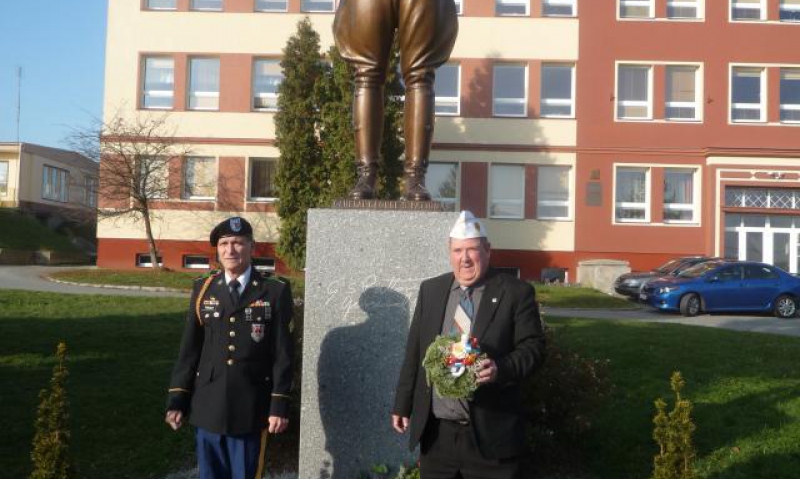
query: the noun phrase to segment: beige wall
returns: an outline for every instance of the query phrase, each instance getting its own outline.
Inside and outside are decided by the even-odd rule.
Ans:
[[[531,250],[546,251],[575,251],[575,232],[574,221],[509,220],[487,219],[485,221],[493,249]]]
[[[231,216],[231,212],[156,210],[153,217],[153,232],[156,240],[162,239],[195,241],[207,239],[212,229],[223,220]],[[144,225],[140,222],[134,222],[132,217],[99,218],[97,234],[97,238],[134,239],[145,239]],[[267,213],[238,213],[253,225],[255,241],[264,242],[275,242],[278,238],[278,219],[275,214]]]
[[[19,173],[19,155],[17,146],[11,147],[0,147],[0,162],[8,162],[8,182],[5,194],[0,193],[0,206],[14,207],[18,205]]]
[[[23,201],[39,203],[62,207],[75,207],[84,205],[85,176],[91,176],[96,178],[98,174],[96,169],[92,170],[74,166],[70,164],[49,158],[25,152],[22,156],[18,201]],[[68,197],[68,203],[42,198],[43,174],[45,165],[68,171],[69,180]]]
[[[577,122],[573,120],[521,119],[501,118],[503,119],[449,117],[437,117],[435,126],[434,137],[434,142],[450,143],[516,145],[543,145],[576,146]]]

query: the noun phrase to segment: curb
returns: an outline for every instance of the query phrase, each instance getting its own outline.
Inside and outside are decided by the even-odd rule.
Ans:
[[[158,292],[181,293],[189,295],[191,291],[166,287],[144,286],[118,285],[102,284],[82,283],[57,279],[49,276],[43,276],[43,279],[53,282],[73,286],[112,289]]]

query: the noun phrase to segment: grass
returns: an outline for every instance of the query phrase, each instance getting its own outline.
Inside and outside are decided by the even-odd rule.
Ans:
[[[610,373],[615,386],[612,398],[595,422],[593,431],[588,439],[589,467],[600,479],[645,479],[650,477],[653,456],[657,450],[652,435],[653,402],[658,396],[672,401],[669,380],[672,371],[680,370],[687,382],[683,395],[694,402],[694,418],[698,428],[694,439],[698,453],[698,479],[781,479],[795,477],[800,469],[800,368],[797,363],[800,353],[800,338],[675,325],[629,322],[547,318],[566,343],[590,357],[610,359]]]
[[[535,284],[537,298],[542,305],[546,307],[585,308],[624,309],[637,308],[635,304],[627,300],[605,294],[592,288],[581,287],[554,286],[542,284]]]
[[[0,209],[0,229],[3,233],[0,237],[0,248],[4,248],[24,250],[45,250],[67,252],[73,252],[77,251],[68,238],[48,228],[32,217],[7,209]]]

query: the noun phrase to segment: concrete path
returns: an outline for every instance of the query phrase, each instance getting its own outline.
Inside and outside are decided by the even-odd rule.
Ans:
[[[0,289],[9,289],[74,294],[90,294],[128,296],[188,297],[188,293],[164,292],[84,286],[69,285],[53,282],[43,278],[50,273],[61,270],[77,269],[75,266],[54,267],[48,266],[34,266],[30,265],[18,266],[0,265]]]
[[[651,308],[646,308],[630,310],[588,309],[566,308],[543,308],[544,317],[550,316],[605,319],[681,324],[696,326],[714,327],[733,330],[800,336],[800,318],[786,319],[780,319],[770,315],[742,315],[704,314],[694,317],[684,317],[679,314],[661,312]]]

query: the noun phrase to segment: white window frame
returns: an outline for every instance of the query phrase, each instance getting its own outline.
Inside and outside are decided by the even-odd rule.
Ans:
[[[620,20],[646,20],[655,18],[654,0],[618,0],[617,9],[617,18]],[[623,6],[640,7],[648,7],[648,16],[644,17],[632,17],[622,16],[622,10]]]
[[[182,267],[185,269],[210,269],[210,257],[203,255],[187,254],[182,256]],[[187,264],[187,260],[190,258],[199,259],[201,258],[206,260],[205,265],[201,264]]]
[[[545,118],[575,118],[575,106],[576,84],[576,67],[574,63],[557,63],[546,62],[541,64],[540,70],[540,74],[543,79],[543,75],[541,73],[546,66],[570,67],[571,72],[571,86],[570,99],[565,99],[545,98],[543,91],[540,91],[540,117]],[[543,114],[542,105],[569,106],[571,112],[567,115],[547,114]],[[544,82],[541,82],[541,88],[544,88]]]
[[[9,191],[8,186],[10,182],[10,162],[5,160],[0,160],[0,170],[5,169],[5,181],[0,182],[0,197],[4,197],[8,196]]]
[[[489,176],[488,209],[489,217],[493,219],[524,219],[525,215],[525,200],[526,184],[525,165],[518,164],[494,163],[489,165]],[[498,167],[507,167],[518,168],[520,171],[519,177],[522,183],[522,197],[519,199],[511,199],[495,200],[492,181],[494,173]],[[492,215],[492,205],[497,204],[519,205],[520,212],[520,216],[508,215]]]
[[[42,171],[42,189],[41,193],[42,199],[64,203],[69,202],[69,171],[62,168],[44,164]]]
[[[781,117],[784,111],[800,111],[800,103],[785,103],[781,102],[779,108]],[[799,76],[800,74],[800,66],[796,67],[781,67],[779,73],[780,77],[779,81],[779,85],[783,78],[784,70],[792,70],[796,71]],[[780,122],[786,124],[796,124],[800,123],[800,120],[785,120],[781,118],[781,119]],[[778,94],[780,99],[781,94],[780,89]]]
[[[329,0],[333,7],[329,10],[319,10],[305,9],[303,6],[307,0],[302,0],[300,2],[300,7],[302,13],[332,13],[336,11],[337,5],[337,0]],[[309,1],[329,1],[327,0],[308,0]]]
[[[279,96],[278,92],[273,93],[265,92],[255,92],[256,66],[257,63],[262,62],[277,63],[280,67],[280,59],[268,58],[257,58],[253,60],[251,86],[252,90],[251,95],[251,107],[253,111],[264,112],[274,112],[278,110],[277,103]],[[276,106],[272,107],[261,108],[256,106],[255,98],[265,98],[274,99]],[[282,71],[281,70],[281,82],[284,78]]]
[[[767,68],[759,65],[755,65],[731,64],[729,70],[729,124],[765,123],[766,119],[766,110],[768,103],[768,96],[767,88],[768,84],[767,77]],[[760,103],[734,103],[733,98],[734,94],[733,89],[733,85],[734,71],[737,69],[760,69]],[[735,109],[754,110],[759,110],[759,119],[740,119],[734,120],[733,113]]]
[[[573,204],[574,168],[569,165],[539,165],[537,173],[537,202],[536,211],[537,219],[542,220],[572,220],[573,214]],[[567,169],[567,201],[555,200],[541,200],[539,193],[540,189],[538,183],[542,168],[558,168]],[[545,216],[541,215],[541,206],[567,206],[567,216]]]
[[[665,102],[664,119],[671,122],[697,122],[702,120],[702,105],[699,99],[703,97],[702,83],[703,71],[702,65],[688,63],[686,64],[674,63],[674,64],[664,64],[664,86],[665,90],[664,95]],[[667,100],[668,92],[666,91],[667,85],[667,72],[670,67],[686,67],[695,69],[695,76],[694,80],[695,88],[694,92],[695,100],[692,102],[671,102]],[[693,118],[674,118],[666,115],[669,107],[679,108],[684,107],[693,107],[695,113]]]
[[[212,201],[216,200],[218,185],[217,186],[219,162],[217,158],[212,156],[186,156],[182,174],[181,189],[182,199],[187,200]],[[212,196],[189,195],[186,189],[187,183],[188,162],[196,159],[209,160],[213,162],[215,167],[214,176],[215,180],[214,185],[214,195]]]
[[[766,0],[759,0],[757,1],[759,13],[759,19],[735,19],[733,14],[734,12],[734,5],[736,4],[736,0],[729,0],[729,22],[758,22],[766,20]],[[742,8],[746,9],[750,9],[754,10],[757,9],[752,7],[748,6]],[[748,5],[751,3],[757,3],[755,2],[742,3],[742,5]]]
[[[273,202],[278,201],[278,197],[268,197],[254,196],[252,190],[252,172],[253,162],[262,161],[274,163],[276,166],[280,158],[272,157],[249,157],[247,163],[247,197],[248,201],[259,202]]]
[[[140,105],[142,109],[155,110],[170,110],[174,108],[175,78],[175,62],[173,57],[157,55],[148,55],[142,57],[141,70],[141,96]],[[173,81],[171,90],[146,90],[147,82],[148,60],[169,60],[172,64],[172,69]],[[170,106],[146,106],[146,97],[153,97],[170,98]]]
[[[145,0],[145,7],[147,10],[158,11],[173,11],[177,10],[177,0],[173,0],[173,5],[175,6],[169,7],[164,7],[152,6],[151,4],[151,0]]]
[[[152,260],[150,257],[150,253],[136,253],[135,262],[136,260],[136,267],[148,267],[152,268],[153,264],[152,265]],[[157,257],[159,267],[163,267],[163,257],[159,258]],[[147,261],[144,260],[145,257],[149,257]]]
[[[495,16],[512,16],[530,16],[530,0],[495,0]],[[499,8],[503,5],[515,6],[524,5],[525,7],[525,13],[523,14],[499,13]]]
[[[188,63],[187,73],[189,77],[187,83],[188,86],[187,91],[187,109],[193,111],[219,111],[221,82],[221,61],[219,57],[190,57]],[[192,62],[196,60],[216,60],[218,65],[218,80],[217,78],[218,87],[217,91],[207,91],[193,90],[191,70],[192,72]],[[216,98],[216,107],[205,107],[191,106],[193,96],[195,98]]]
[[[457,97],[445,97],[437,95],[435,97],[434,111],[436,116],[460,116],[460,109],[461,103],[460,99],[461,95],[461,67],[460,63],[451,63],[449,62],[442,66],[446,66],[455,67],[457,72],[456,81]],[[455,104],[456,108],[456,113],[444,112],[440,112],[435,109],[442,103],[449,105]]]
[[[798,15],[800,15],[800,5],[786,4],[785,5],[784,0],[780,0],[779,7],[779,12],[794,12]],[[790,23],[796,23],[800,22],[800,18],[796,19],[780,19],[781,22]]]
[[[196,0],[190,0],[190,7],[189,7],[191,11],[208,12],[219,12],[223,11],[224,7],[224,1],[226,0],[220,0],[220,4],[219,8],[210,8],[206,7],[200,8],[194,6]]]
[[[456,161],[432,161],[430,165],[439,164],[455,166],[456,170],[455,198],[446,198],[435,196],[433,190],[430,190],[432,198],[437,201],[446,205],[453,205],[453,211],[458,211],[459,202],[460,200],[461,166],[460,162]]]
[[[613,196],[614,202],[614,206],[612,212],[613,224],[639,224],[651,222],[651,186],[652,168],[649,166],[644,166],[636,164],[614,164]],[[633,202],[617,202],[617,196],[616,194],[618,185],[617,174],[619,169],[641,169],[645,170],[645,203]],[[644,209],[644,219],[639,219],[619,218],[617,215],[617,208],[628,209]]]
[[[665,167],[663,170],[664,179],[666,180],[666,173],[670,170],[691,170],[692,178],[692,203],[666,203],[664,198],[662,209],[662,214],[667,211],[692,211],[692,220],[674,220],[663,217],[662,220],[665,224],[695,224],[699,223],[699,210],[701,190],[699,168],[693,167],[677,166],[675,167]],[[662,199],[665,197],[662,193]]]
[[[463,3],[467,0],[454,0],[454,2],[456,6],[456,10],[458,15],[462,15],[463,13]],[[481,0],[477,0],[479,1]]]
[[[256,12],[277,13],[283,13],[288,12],[288,6],[289,0],[280,0],[283,1],[285,5],[283,9],[269,9],[259,8],[258,4],[258,0],[255,0],[254,5],[254,9]]]
[[[615,98],[614,113],[616,121],[653,121],[653,108],[654,64],[650,63],[621,62],[617,62],[615,72]],[[647,101],[631,100],[619,100],[619,87],[620,69],[624,67],[646,67],[648,70],[648,83]],[[639,117],[623,117],[619,116],[619,106],[647,106],[647,115]]]
[[[667,0],[667,18],[676,21],[691,21],[704,19],[704,6],[705,0]],[[675,17],[669,16],[669,7],[694,7],[696,11],[696,17]]]
[[[553,17],[572,18],[577,17],[577,0],[542,0],[542,17]],[[563,15],[551,14],[545,15],[544,10],[547,5],[562,6],[570,6],[572,14],[568,15]]]
[[[498,117],[525,118],[528,116],[528,94],[529,82],[528,71],[529,69],[527,64],[494,64],[492,72],[493,76],[492,91],[492,109],[493,116]],[[496,83],[497,69],[503,68],[521,68],[524,70],[523,75],[523,83],[524,97],[520,100],[519,98],[503,97],[497,97],[497,90]],[[520,114],[499,114],[496,110],[497,103],[518,104],[523,104],[523,112]]]

